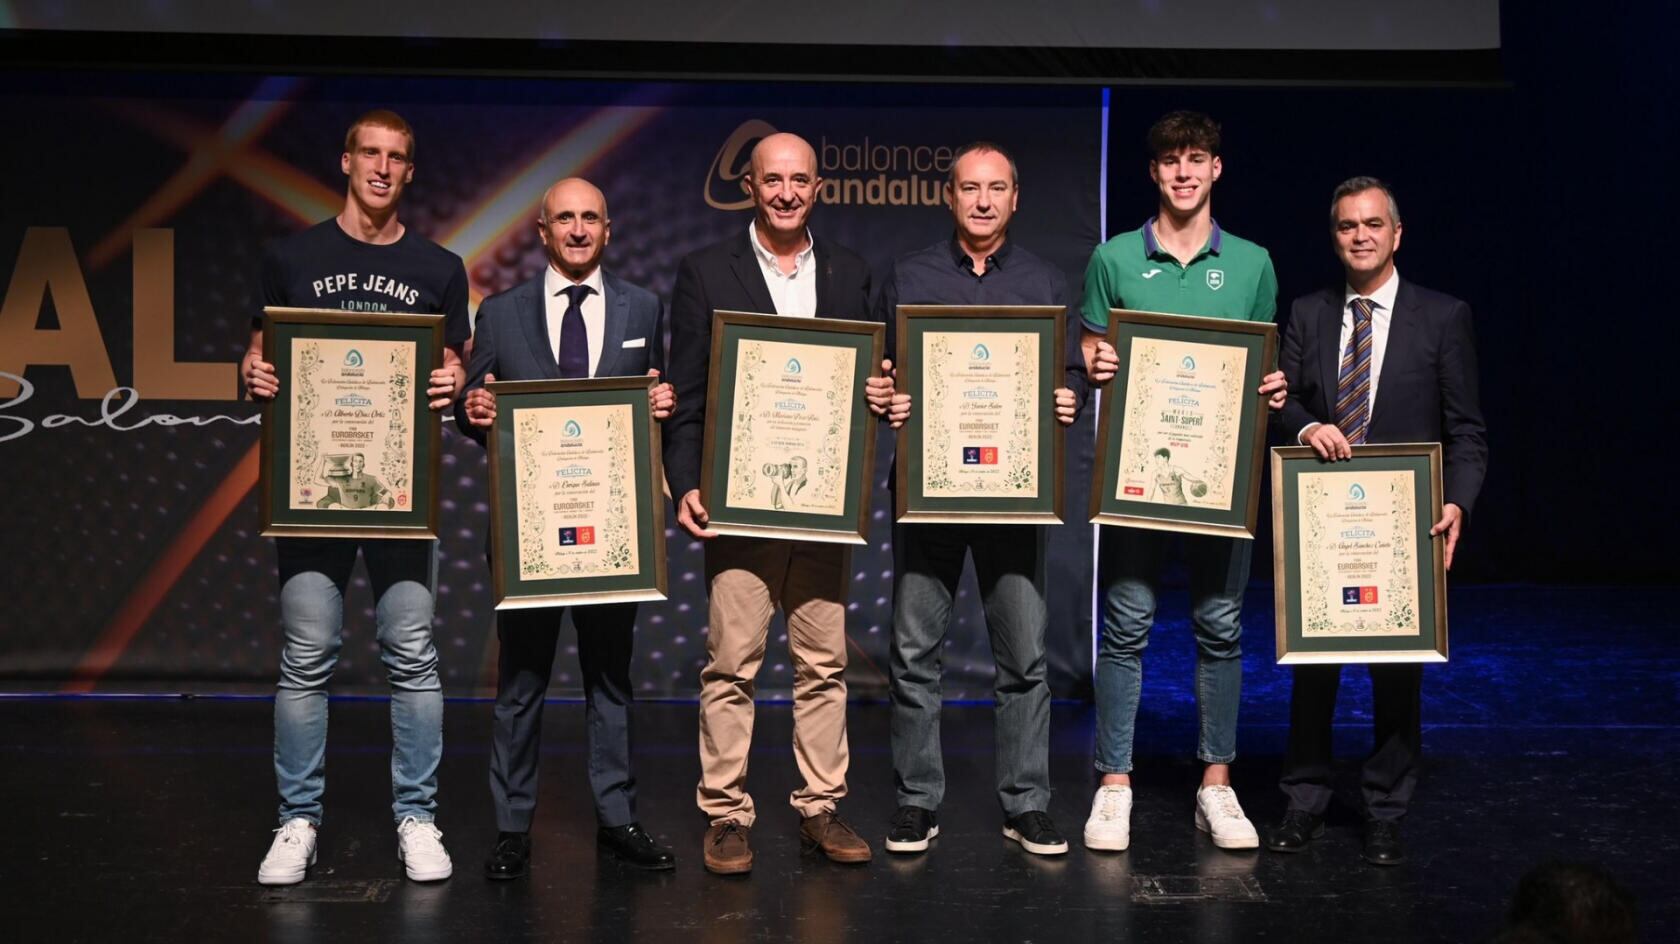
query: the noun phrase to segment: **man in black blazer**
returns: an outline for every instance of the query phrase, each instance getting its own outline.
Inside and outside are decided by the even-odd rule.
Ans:
[[[670,376],[678,396],[677,410],[664,426],[663,457],[679,524],[705,546],[709,601],[708,662],[701,675],[699,738],[702,770],[696,800],[710,822],[702,848],[707,869],[725,874],[750,872],[753,857],[748,837],[757,813],[745,785],[753,722],[754,680],[764,658],[769,625],[776,605],[784,610],[794,668],[794,754],[804,782],[789,798],[802,820],[802,844],[840,862],[868,862],[870,846],[836,815],[836,806],[847,790],[845,603],[848,553],[844,545],[716,535],[706,527],[710,518],[700,498],[701,466],[713,312],[717,310],[868,320],[871,271],[853,251],[812,235],[806,225],[820,185],[815,150],[795,134],[775,133],[756,144],[743,183],[754,201],[754,219],[745,231],[688,255],[681,262],[673,295]],[[890,378],[871,378],[865,393],[872,412],[884,416],[893,395]]]
[[[555,183],[545,194],[537,225],[549,261],[542,275],[484,301],[478,315],[465,396],[455,406],[458,427],[483,445],[496,416],[495,396],[483,387],[486,382],[659,374],[663,364],[663,308],[658,297],[603,270],[598,264],[611,235],[604,194],[584,179],[568,178]],[[489,879],[511,879],[527,874],[530,851],[529,833],[537,798],[541,717],[561,625],[561,608],[509,610],[498,614],[499,671],[490,772],[499,836],[484,866]],[[629,677],[636,603],[571,607],[585,694],[589,755],[588,773],[599,824],[597,844],[630,863],[652,869],[672,869],[675,858],[639,826],[635,808],[635,780],[630,767],[629,713],[634,694]],[[660,383],[649,390],[654,419],[669,417],[674,395],[670,383]]]
[[[1280,365],[1289,382],[1289,398],[1275,420],[1288,441],[1311,446],[1327,462],[1351,457],[1350,445],[1370,443],[1441,442],[1444,456],[1443,516],[1430,533],[1443,537],[1445,565],[1450,569],[1459,536],[1480,489],[1487,465],[1485,426],[1481,413],[1472,314],[1466,303],[1399,278],[1393,259],[1403,234],[1396,204],[1386,185],[1371,177],[1355,177],[1338,186],[1332,198],[1331,225],[1335,249],[1344,266],[1346,285],[1296,299],[1283,341]],[[1375,865],[1397,865],[1405,860],[1398,826],[1415,788],[1421,744],[1420,664],[1371,664],[1375,747],[1362,766],[1362,789],[1366,810],[1363,857]],[[1268,837],[1268,849],[1296,852],[1323,832],[1323,819],[1330,800],[1331,727],[1341,665],[1302,665],[1294,668],[1289,746],[1281,785],[1290,802],[1283,821]]]

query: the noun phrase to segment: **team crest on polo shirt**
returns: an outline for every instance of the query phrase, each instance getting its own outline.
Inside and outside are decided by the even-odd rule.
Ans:
[[[1209,288],[1216,291],[1222,288],[1225,283],[1225,273],[1220,269],[1209,269],[1206,273],[1206,280]]]

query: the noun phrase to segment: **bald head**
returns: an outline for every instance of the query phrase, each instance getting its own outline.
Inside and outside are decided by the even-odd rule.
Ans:
[[[586,180],[574,177],[559,180],[545,192],[538,223],[539,234],[551,267],[573,282],[582,282],[597,268],[604,250],[610,239],[610,222],[607,216],[605,196],[601,190]]]
[[[544,193],[540,209],[539,222],[545,222],[554,218],[556,212],[555,207],[563,203],[570,205],[593,203],[602,219],[607,219],[606,199],[604,193],[597,187],[585,179],[578,177],[568,177],[555,182]]]
[[[765,137],[758,142],[752,153],[750,171],[755,177],[762,174],[767,166],[786,164],[804,167],[811,177],[816,177],[817,156],[812,146],[800,136],[791,133],[777,132]]]
[[[821,181],[817,174],[817,155],[809,143],[797,135],[779,132],[763,137],[754,148],[749,171],[744,180],[755,207],[755,222],[761,238],[766,240],[779,252],[803,245],[806,238],[806,224]]]

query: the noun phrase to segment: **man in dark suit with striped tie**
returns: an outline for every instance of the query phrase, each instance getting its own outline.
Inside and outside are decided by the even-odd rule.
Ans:
[[[1330,222],[1334,246],[1344,268],[1346,285],[1296,299],[1284,336],[1279,365],[1289,380],[1289,399],[1275,420],[1287,441],[1311,446],[1326,462],[1350,458],[1353,444],[1441,442],[1444,456],[1444,512],[1430,533],[1443,538],[1446,567],[1451,568],[1457,541],[1484,479],[1487,457],[1471,312],[1467,303],[1399,278],[1393,259],[1403,233],[1396,203],[1385,183],[1370,177],[1355,177],[1339,185],[1333,193]],[[1366,819],[1362,857],[1375,865],[1398,865],[1406,858],[1398,827],[1415,789],[1421,745],[1420,696],[1421,664],[1372,664],[1374,746],[1362,767],[1361,782]],[[1290,802],[1283,821],[1267,838],[1268,849],[1296,853],[1323,832],[1324,815],[1330,800],[1331,730],[1341,665],[1302,665],[1294,667],[1289,744],[1281,785]]]
[[[603,192],[585,180],[570,177],[556,183],[545,193],[537,224],[549,263],[540,276],[484,301],[478,315],[465,395],[455,406],[460,430],[483,444],[496,416],[495,396],[483,387],[487,381],[557,379],[658,374],[664,365],[663,307],[657,296],[600,268],[600,260],[611,235]],[[561,625],[560,609],[538,608],[498,613],[499,671],[489,775],[500,835],[484,867],[489,879],[511,879],[527,874],[531,845],[529,836],[537,797],[541,716]],[[629,713],[634,694],[629,677],[636,603],[572,607],[585,700],[590,783],[599,826],[597,845],[632,864],[651,869],[672,869],[675,858],[639,826],[635,806],[635,780],[630,768]],[[649,390],[654,419],[665,420],[676,402],[671,385],[662,382]]]

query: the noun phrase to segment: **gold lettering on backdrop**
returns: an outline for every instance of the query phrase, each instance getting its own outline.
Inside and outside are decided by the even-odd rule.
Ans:
[[[91,299],[66,227],[31,227],[26,230],[15,267],[0,310],[0,372],[21,376],[30,365],[67,365],[80,399],[97,399],[117,385],[95,315]],[[39,328],[40,316],[49,291],[57,317],[58,329]],[[0,375],[0,397],[14,398],[20,390],[17,382]]]
[[[237,364],[229,362],[179,362],[174,359],[175,326],[173,230],[146,228],[135,233],[133,252],[133,325],[134,339],[133,386],[155,400],[237,400]]]
[[[118,386],[83,274],[68,229],[60,227],[28,227],[0,311],[0,398],[16,398],[21,390],[17,380],[31,366],[52,365],[69,367],[78,399],[98,400]],[[135,233],[133,252],[133,386],[150,398],[185,400],[237,400],[237,364],[230,362],[177,362],[174,353],[175,328],[173,229],[142,229]],[[40,317],[50,292],[59,327],[40,328]]]

